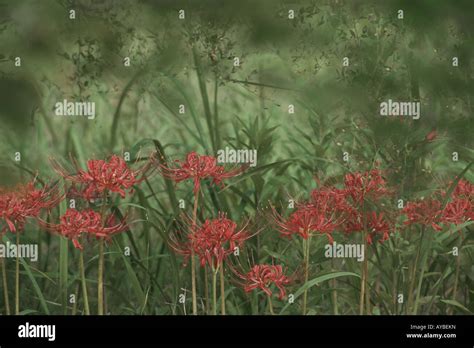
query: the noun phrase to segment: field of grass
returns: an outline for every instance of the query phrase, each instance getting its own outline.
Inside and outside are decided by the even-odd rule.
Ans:
[[[45,209],[12,232],[6,207],[0,203],[0,222],[2,242],[38,245],[39,254],[37,262],[24,258],[1,258],[0,314],[128,314],[133,315],[224,314],[471,314],[474,310],[474,240],[472,223],[474,192],[460,196],[466,203],[459,219],[446,219],[436,227],[433,222],[408,224],[406,207],[415,202],[439,201],[441,210],[456,202],[459,183],[473,184],[474,128],[472,99],[474,95],[474,3],[470,1],[347,1],[337,0],[267,1],[91,1],[0,1],[0,196],[17,192],[16,186],[34,180],[37,188],[52,185],[65,193],[72,184],[53,169],[56,162],[72,175],[86,168],[87,161],[119,155],[135,170],[147,167],[146,175],[124,198],[109,189],[98,199],[76,199],[76,207],[127,219],[127,228],[104,243],[102,238],[84,240],[82,253],[66,236],[48,231],[44,224],[58,224],[62,215],[72,207],[69,194],[50,209]],[[348,189],[347,175],[380,169],[388,192],[380,197],[365,197],[361,204],[345,198],[357,211],[383,213],[389,224],[387,239],[363,217],[362,228],[350,230],[350,217],[327,233],[315,227],[306,240],[296,231],[288,238],[282,237],[277,218],[285,220],[323,188]],[[202,267],[197,256],[185,257],[174,249],[189,237],[193,228],[218,217],[220,211],[245,230],[248,238],[219,264]],[[192,179],[177,182],[165,174],[168,168],[176,169],[189,153],[216,156],[224,148],[257,150],[257,165],[225,164],[226,170],[238,168],[243,172],[216,184],[204,177],[197,193]],[[271,296],[261,289],[246,292],[243,276],[256,264],[280,265],[287,278],[282,299],[275,284],[270,285]],[[380,116],[380,104],[389,100],[421,103],[420,117]],[[357,244],[365,247],[365,259],[361,263],[354,257],[328,258],[324,251],[331,237],[338,244]],[[64,101],[95,103],[95,117],[56,115],[55,104]],[[367,239],[371,232],[377,235],[371,244]],[[103,260],[103,280],[98,268]],[[103,298],[98,294],[103,281]]]

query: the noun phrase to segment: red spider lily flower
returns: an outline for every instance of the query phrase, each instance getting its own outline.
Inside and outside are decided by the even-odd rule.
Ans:
[[[234,169],[226,171],[224,167],[217,164],[217,160],[214,156],[200,155],[195,152],[191,152],[187,156],[185,161],[175,161],[177,168],[171,168],[165,165],[160,164],[161,171],[164,176],[178,183],[191,178],[194,182],[194,188],[193,192],[196,194],[200,190],[201,180],[211,178],[213,183],[218,185],[224,180],[241,174],[244,169],[244,167]]]
[[[379,235],[383,235],[379,240],[380,244],[389,239],[390,234],[393,229],[389,223],[384,217],[384,213],[377,214],[376,212],[370,212],[368,220],[368,224],[369,232],[367,236],[367,242],[369,245],[372,244],[374,236]]]
[[[346,234],[357,232],[361,232],[364,231],[365,226],[364,225],[364,219],[363,215],[357,210],[352,208],[348,209],[345,213],[345,217],[346,217],[343,224],[343,229]]]
[[[285,286],[291,283],[291,279],[284,275],[283,267],[279,265],[258,264],[260,265],[254,265],[249,272],[244,275],[235,272],[239,277],[245,281],[244,286],[245,292],[250,292],[256,289],[260,289],[268,296],[272,296],[271,285],[274,284],[278,288],[279,292],[278,298],[281,300],[286,296]]]
[[[315,208],[324,210],[325,211],[333,213],[343,211],[349,208],[346,198],[346,190],[343,190],[332,187],[321,187],[323,188],[313,190],[311,193],[311,203]]]
[[[474,206],[472,202],[467,199],[456,199],[453,201],[448,203],[443,211],[442,217],[443,222],[450,223],[458,225],[471,220],[474,220]]]
[[[369,212],[363,215],[356,210],[352,209],[347,212],[346,218],[344,224],[344,232],[347,234],[357,232],[363,232],[366,228],[368,233],[366,239],[368,244],[371,245],[375,236],[380,235],[382,236],[377,240],[381,243],[389,239],[390,234],[393,230],[393,227],[385,217],[383,212],[378,214],[375,211]]]
[[[179,239],[175,234],[170,237],[169,244],[173,251],[184,256],[184,267],[186,264],[193,251],[198,257],[202,267],[207,263],[215,270],[221,265],[228,256],[235,252],[236,248],[241,248],[246,240],[251,237],[245,230],[248,224],[248,221],[241,230],[237,230],[237,224],[233,221],[227,218],[224,213],[219,213],[217,218],[212,220],[208,219],[201,225],[193,226],[189,219],[185,219],[190,231],[183,239]]]
[[[24,226],[26,220],[27,214],[26,216],[25,208],[15,193],[12,192],[8,193],[4,193],[0,195],[0,216],[4,222],[5,222],[6,226],[2,228],[2,234],[7,228],[12,232],[17,232],[17,229],[22,230]]]
[[[427,199],[414,202],[408,202],[406,206],[402,212],[406,215],[408,219],[403,223],[407,225],[415,224],[419,224],[427,226],[431,226],[435,230],[439,231],[443,228],[439,224],[443,222],[441,202],[435,199]]]
[[[373,199],[377,199],[387,195],[391,192],[386,186],[387,184],[380,169],[374,169],[369,171],[361,173],[360,172],[350,173],[346,174],[344,180],[345,186],[345,190],[348,196],[351,197],[354,203],[361,206],[365,200],[369,197]]]
[[[241,248],[245,240],[251,236],[245,231],[245,227],[237,231],[237,224],[231,220],[227,218],[225,214],[219,212],[218,219],[207,220],[193,233],[189,235],[191,245],[196,255],[199,257],[201,265],[204,266],[206,263],[214,269],[217,269],[229,255],[235,251],[237,247]]]
[[[57,205],[63,197],[59,194],[58,185],[51,186],[47,185],[40,189],[35,188],[35,181],[26,184],[17,186],[13,189],[0,191],[0,217],[6,224],[11,232],[16,232],[23,229],[27,218],[31,217],[35,218],[39,216],[42,209],[50,209]],[[3,233],[7,227],[4,227],[2,230]]]
[[[462,179],[458,181],[458,183],[453,191],[452,195],[454,199],[463,198],[470,200],[472,202],[474,202],[474,184],[473,184],[466,180]]]
[[[304,239],[307,239],[316,234],[325,234],[332,245],[333,242],[333,238],[331,234],[333,232],[339,227],[342,221],[336,217],[337,215],[337,207],[326,204],[321,201],[317,201],[313,203],[307,203],[299,205],[296,210],[286,219],[276,211],[274,207],[272,207],[273,219],[277,228],[281,235],[290,238],[295,234],[300,236]]]
[[[78,164],[74,161],[76,169],[76,174],[70,174],[57,162],[53,160],[53,166],[56,172],[71,182],[82,186],[82,190],[81,195],[88,200],[96,199],[103,196],[105,193],[112,192],[118,193],[124,199],[127,189],[129,193],[133,191],[133,186],[141,182],[145,177],[145,173],[149,168],[148,164],[137,170],[130,169],[124,159],[116,155],[112,155],[108,161],[102,160],[91,160],[87,161],[87,170],[83,170],[79,168]]]
[[[52,224],[41,221],[42,225],[51,232],[59,234],[71,240],[75,247],[82,250],[83,248],[79,241],[80,237],[84,235],[87,237],[93,236],[99,239],[102,238],[108,242],[112,236],[128,229],[127,224],[124,219],[118,222],[116,222],[114,215],[109,215],[104,218],[101,214],[90,209],[79,211],[75,209],[68,209],[65,214],[61,216],[59,224]]]

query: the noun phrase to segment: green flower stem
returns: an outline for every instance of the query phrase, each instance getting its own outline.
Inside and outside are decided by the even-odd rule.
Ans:
[[[19,231],[16,231],[16,247],[17,253],[16,258],[15,279],[15,314],[19,316],[20,310],[20,304],[19,306],[20,298],[19,293],[20,291],[19,286],[20,288],[19,272],[19,268],[20,258],[18,250],[19,250],[19,245],[20,239],[19,241],[20,234],[19,236]]]
[[[311,236],[309,236],[307,240],[303,240],[304,258],[304,263],[305,285],[308,281],[309,275],[309,264],[310,244]],[[303,301],[302,314],[306,316],[307,308],[307,297],[308,289],[306,288],[303,295]]]
[[[270,295],[267,295],[268,301],[269,310],[271,315],[275,315],[273,308],[272,300]]]
[[[213,296],[213,302],[212,313],[213,315],[217,315],[217,276],[218,270],[214,269],[212,270],[213,276],[212,280]]]
[[[421,292],[422,285],[424,276],[428,261],[428,251],[431,250],[432,234],[428,234],[428,247],[424,253],[423,254],[422,262],[422,266],[419,279],[418,278],[418,283],[416,295],[416,298],[412,315],[416,315],[418,311]]]
[[[83,250],[80,250],[79,261],[80,277],[81,275],[82,290],[84,305],[84,310],[86,315],[90,315],[90,311],[88,299],[87,286],[85,275],[84,260],[84,254]]]
[[[10,315],[11,314],[9,301],[8,290],[7,274],[6,267],[5,259],[2,256],[1,261],[2,273],[3,287],[4,299],[5,305],[5,309],[6,315]]]
[[[206,314],[209,314],[210,308],[209,290],[208,279],[208,268],[206,264],[204,267],[204,282],[205,300],[205,306]]]
[[[368,258],[366,254],[362,265],[362,272],[360,290],[360,298],[359,315],[363,315],[364,313],[364,305],[367,282],[367,280]],[[364,243],[364,247],[366,251],[367,249],[367,233],[368,232],[364,231],[363,235]]]
[[[196,268],[194,251],[191,247],[191,263],[192,297],[192,305],[193,315],[197,315],[197,301],[196,278]],[[193,219],[192,223],[193,231],[196,226],[197,222],[197,212],[199,195],[199,191],[197,191],[194,196]]]
[[[416,282],[416,273],[420,256],[425,229],[422,226],[421,236],[419,241],[416,255],[411,274],[410,275],[410,282],[408,295],[408,299],[407,310],[412,310],[413,304],[414,293],[414,289]]]
[[[226,314],[225,303],[225,293],[224,274],[224,267],[223,263],[220,267],[220,281],[221,299],[221,314],[224,315]]]
[[[104,313],[104,282],[103,278],[104,270],[104,240],[101,238],[99,242],[99,255],[98,276],[98,315],[103,315]]]

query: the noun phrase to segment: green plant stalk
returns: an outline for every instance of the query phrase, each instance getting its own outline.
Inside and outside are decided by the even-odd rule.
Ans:
[[[365,296],[367,281],[367,264],[368,260],[367,255],[365,255],[363,264],[362,265],[360,292],[360,298],[359,315],[363,315],[364,313],[364,304]],[[364,243],[364,247],[366,251],[367,249],[367,233],[365,230],[363,233]]]
[[[371,307],[371,303],[370,299],[371,295],[371,291],[372,287],[370,286],[369,279],[369,246],[367,241],[366,244],[366,250],[365,254],[364,263],[365,267],[364,268],[366,276],[365,277],[365,283],[366,281],[365,288],[365,296],[366,314],[369,315],[372,313]]]
[[[59,267],[60,289],[61,304],[63,309],[63,314],[66,315],[68,308],[68,295],[67,291],[68,285],[67,287],[68,281],[68,240],[64,237],[60,237],[60,244]]]
[[[456,258],[456,262],[455,279],[453,289],[452,298],[455,302],[456,300],[456,298],[459,280],[460,267],[461,263],[461,257],[459,253]],[[458,248],[458,253],[461,250],[462,238],[460,240],[460,244]],[[450,313],[448,314],[452,315],[454,312],[454,308],[451,308]]]
[[[424,236],[424,227],[422,227],[422,229],[418,247],[417,252],[410,277],[411,277],[410,282],[408,295],[408,299],[407,310],[409,311],[412,309],[413,305],[413,299],[414,295],[413,293],[416,281],[416,271],[418,267],[418,264],[421,251],[422,243]]]
[[[305,285],[308,281],[309,275],[309,264],[310,244],[311,236],[309,236],[307,240],[303,240],[304,258],[304,267],[305,281]],[[306,315],[307,309],[307,297],[308,289],[305,289],[303,296],[303,300],[302,313],[304,315]]]
[[[98,315],[104,315],[104,240],[102,237],[99,241],[99,253],[98,276]],[[104,192],[103,197],[101,209],[101,220],[102,226],[105,226],[106,220],[105,215],[106,211],[107,196],[107,192]]]
[[[90,311],[88,298],[87,285],[85,276],[84,259],[83,250],[80,250],[79,261],[80,276],[81,276],[82,291],[84,304],[84,311],[86,315],[90,315]]]
[[[213,275],[212,279],[213,297],[213,302],[212,313],[213,315],[217,315],[217,274],[218,270],[214,269],[212,271]]]
[[[66,315],[68,308],[68,246],[69,240],[66,238],[61,236],[59,239],[59,285],[61,304],[63,313],[62,314]],[[67,209],[67,204],[64,199],[59,206],[59,216],[64,215]]]
[[[427,264],[428,254],[428,250],[430,250],[431,246],[432,234],[430,234],[429,237],[429,245],[426,252],[424,253],[422,261],[422,266],[417,288],[416,298],[414,306],[413,315],[416,315],[418,311],[420,295],[421,295],[421,290],[425,271]]]
[[[196,268],[194,251],[191,247],[191,260],[192,294],[192,305],[193,315],[197,315],[197,301],[196,278]],[[192,233],[193,233],[197,223],[197,213],[199,194],[199,190],[195,193],[194,197],[193,218],[192,225],[192,229],[193,227]]]
[[[426,266],[426,257],[424,257],[421,271],[420,276],[418,282],[416,297],[412,314],[415,315],[416,315],[418,311],[420,295],[423,279]]]
[[[107,293],[105,291],[105,283],[104,286],[104,313],[108,313],[107,300]],[[143,314],[143,313],[144,312],[140,313]]]
[[[458,285],[459,280],[460,266],[461,262],[460,261],[460,255],[458,255],[456,261],[455,281],[454,283],[453,290],[453,300],[456,300],[456,297]]]
[[[224,266],[223,263],[220,267],[220,282],[221,300],[221,314],[224,315],[226,314],[225,301],[225,293],[224,274]]]
[[[206,82],[202,72],[201,66],[196,48],[194,45],[192,49],[193,51],[193,57],[196,69],[198,79],[199,87],[202,98],[205,116],[209,134],[211,141],[212,148],[215,152],[217,150],[216,146],[215,135],[214,133],[217,126],[212,124],[212,115],[207,91]]]
[[[8,284],[7,280],[6,265],[5,260],[2,256],[1,261],[2,272],[3,288],[4,295],[5,309],[6,315],[10,315],[11,314],[9,301],[8,290]]]
[[[419,256],[417,250],[417,253],[415,259],[411,265],[411,269],[409,272],[409,279],[408,296],[407,303],[405,311],[405,314],[409,314],[413,305],[414,291],[414,290],[416,279],[415,280],[416,274],[416,264],[417,266]]]
[[[20,290],[19,288],[20,284],[19,275],[19,267],[20,259],[18,251],[19,249],[19,241],[20,243],[19,236],[19,231],[16,231],[16,243],[17,253],[16,258],[15,279],[15,314],[19,316],[20,310],[20,303],[19,305],[20,299],[19,294]]]
[[[117,138],[118,127],[119,123],[119,118],[121,114],[121,110],[126,97],[134,84],[138,79],[145,71],[145,69],[141,69],[133,76],[123,89],[119,99],[119,101],[114,113],[113,118],[111,129],[111,135],[109,143],[110,150],[112,150]]]
[[[333,286],[332,295],[333,309],[333,313],[334,315],[338,315],[338,299],[336,287],[337,287],[337,281],[335,277],[332,281],[332,288]],[[331,260],[332,266],[332,270],[334,273],[334,259]]]
[[[268,301],[269,310],[271,315],[275,315],[273,308],[272,300],[270,295],[267,295]]]
[[[205,300],[205,306],[206,314],[209,314],[210,306],[209,292],[208,277],[208,269],[206,264],[204,267],[204,280]]]
[[[219,149],[220,147],[219,129],[218,124],[219,126],[218,117],[218,96],[219,78],[217,70],[216,70],[215,74],[214,95],[214,111],[213,115],[214,117],[213,121],[214,127],[214,135],[216,143],[216,148]]]
[[[397,272],[392,272],[391,281],[391,297],[393,301],[392,304],[392,313],[388,312],[388,314],[399,314],[397,297],[399,282],[399,280],[401,272],[397,274]],[[393,249],[398,249],[398,239],[395,240],[391,241],[388,243],[393,242],[392,247],[393,245]],[[400,255],[397,255],[399,259],[399,264],[401,263],[400,260]],[[393,259],[392,264],[397,260]],[[381,264],[380,261],[379,264]],[[402,309],[403,311],[403,306]]]
[[[98,315],[103,315],[104,313],[104,284],[103,280],[104,266],[104,240],[100,238],[99,245],[99,254],[98,275]]]
[[[392,279],[392,289],[393,307],[393,314],[398,314],[398,310],[397,293],[397,284],[398,286],[397,280],[397,276],[396,272],[393,272]]]
[[[76,315],[77,311],[77,301],[74,301],[71,312],[71,315]],[[77,283],[76,288],[74,295],[77,300],[79,293],[79,283],[78,285]]]

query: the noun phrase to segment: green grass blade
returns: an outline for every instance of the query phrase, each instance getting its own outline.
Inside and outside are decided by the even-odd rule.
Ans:
[[[63,314],[67,314],[68,300],[67,302],[68,296],[68,252],[69,240],[66,238],[61,236],[59,239],[59,286],[61,302],[63,310]],[[61,217],[65,213],[67,208],[65,199],[60,204],[59,208]]]
[[[197,75],[204,108],[204,112],[206,119],[206,123],[207,123],[209,135],[211,140],[212,148],[215,152],[217,151],[216,146],[215,133],[215,128],[212,121],[213,117],[212,116],[206,84],[201,68],[199,60],[198,54],[195,47],[193,47],[193,56]]]
[[[49,315],[50,313],[44,296],[27,262],[25,262],[23,258],[20,258],[20,262],[21,262],[32,284],[36,294],[40,302],[40,304],[45,314]]]
[[[295,300],[301,295],[305,292],[304,291],[308,289],[325,281],[336,278],[347,276],[352,276],[360,278],[360,275],[357,274],[352,272],[333,272],[335,273],[331,273],[320,276],[310,280],[307,282],[294,293],[294,298]],[[281,309],[280,314],[281,314],[287,309],[290,304],[291,303],[288,303]]]
[[[129,282],[133,290],[143,312],[144,308],[145,309],[147,301],[147,298],[140,284],[140,282],[134,270],[126,256],[124,255],[123,251],[120,247],[120,245],[116,242],[117,249],[121,256],[125,266],[127,273]]]
[[[456,307],[462,310],[467,313],[472,314],[472,312],[464,306],[457,301],[455,300],[445,299],[441,299],[440,302],[442,302],[448,305]]]

